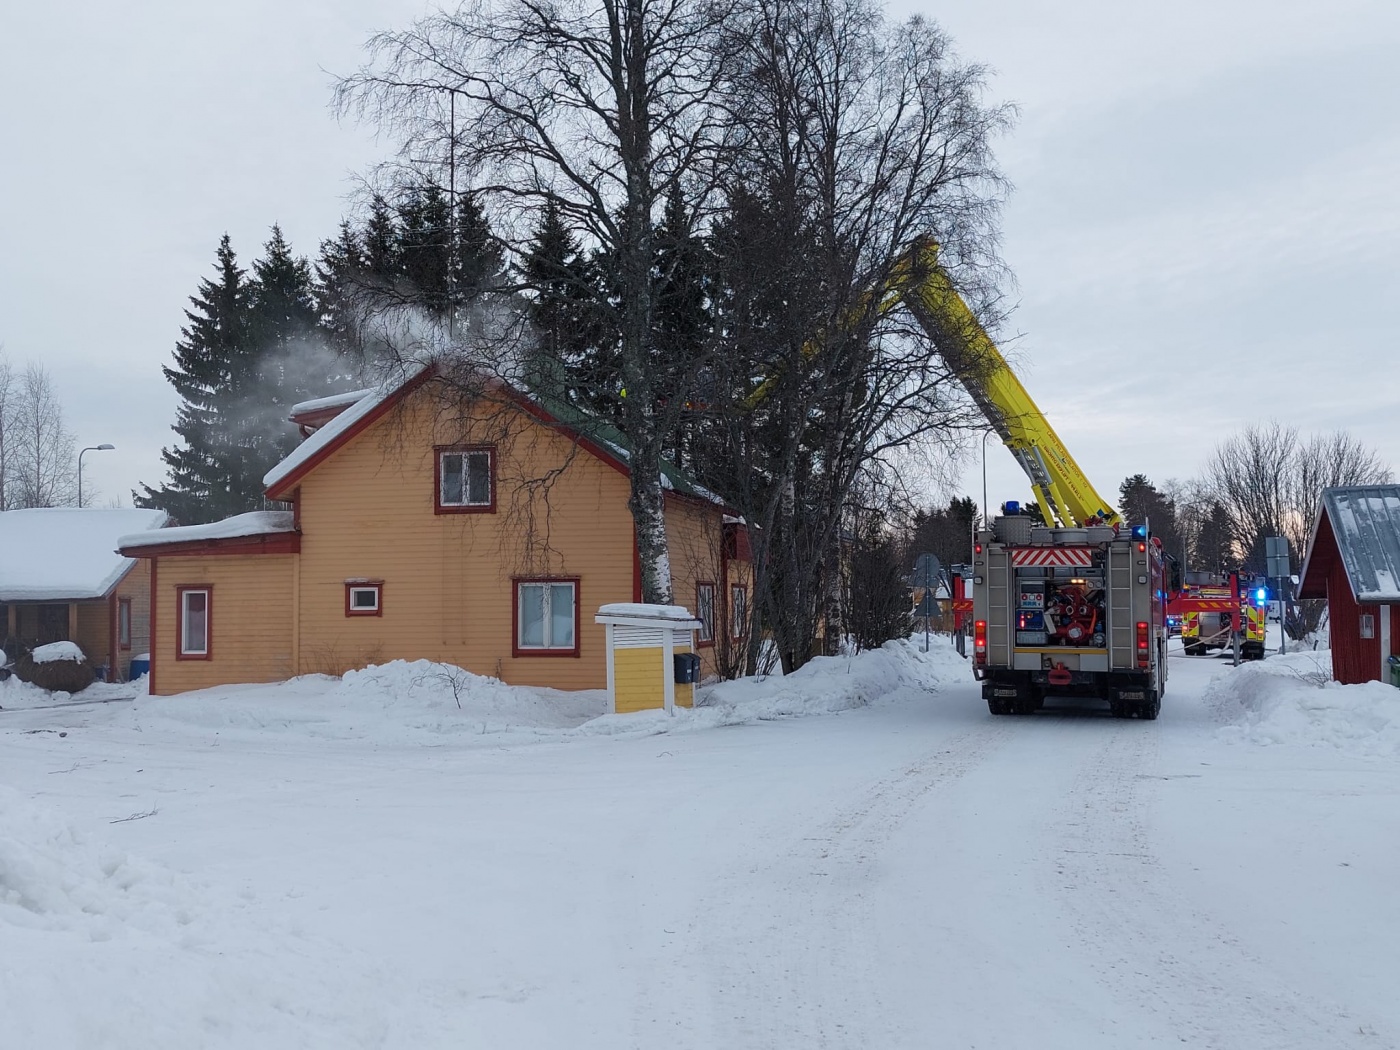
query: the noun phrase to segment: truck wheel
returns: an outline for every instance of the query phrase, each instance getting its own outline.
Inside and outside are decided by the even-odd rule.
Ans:
[[[1189,656],[1198,656],[1205,655],[1206,651],[1204,646],[1193,644],[1187,644],[1184,648],[1185,654]]]
[[[1120,718],[1125,718],[1129,716],[1128,705],[1122,701],[1114,700],[1109,701],[1109,709],[1111,717]]]
[[[1160,712],[1161,701],[1158,693],[1152,692],[1148,700],[1135,705],[1137,718],[1145,720],[1156,720]]]
[[[1006,715],[1010,713],[1008,702],[1006,700],[998,698],[988,698],[987,703],[990,714],[997,716]]]

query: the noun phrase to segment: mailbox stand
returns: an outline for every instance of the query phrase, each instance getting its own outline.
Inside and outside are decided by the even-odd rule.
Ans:
[[[692,659],[684,661],[689,667],[694,661],[693,633],[702,625],[685,607],[632,603],[602,605],[594,620],[606,628],[607,678],[610,713],[622,713],[659,708],[673,714],[675,706],[692,707],[695,676],[677,685],[678,655],[683,653]]]

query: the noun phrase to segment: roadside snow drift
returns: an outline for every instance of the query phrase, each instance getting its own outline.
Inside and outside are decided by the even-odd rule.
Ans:
[[[1220,730],[1221,739],[1266,744],[1298,744],[1332,746],[1351,754],[1390,757],[1400,755],[1400,690],[1378,682],[1344,686],[1331,680],[1331,653],[1323,651],[1274,656],[1215,676],[1203,697],[1226,726]]]

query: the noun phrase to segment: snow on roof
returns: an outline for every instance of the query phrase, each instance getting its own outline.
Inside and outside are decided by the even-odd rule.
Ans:
[[[292,511],[254,511],[206,524],[167,528],[155,533],[139,533],[120,537],[117,543],[119,547],[125,549],[210,540],[246,537],[291,532],[295,530],[294,517]]]
[[[159,530],[169,518],[163,510],[44,508],[0,512],[0,601],[57,601],[102,598],[136,562],[116,553],[119,538],[125,535],[145,536],[150,530]]]
[[[424,364],[409,369],[405,374],[397,376],[364,393],[352,406],[341,412],[305,440],[289,455],[269,471],[263,478],[264,489],[270,490],[323,450],[331,445],[344,433],[377,408],[430,365]]]
[[[295,404],[289,409],[292,417],[322,410],[345,407],[352,405],[365,397],[375,392],[374,388],[367,388],[305,401]]]
[[[1343,563],[1356,601],[1363,604],[1400,602],[1400,485],[1379,485],[1325,489],[1322,496],[1322,503],[1331,523]]]
[[[688,623],[695,620],[694,615],[687,609],[681,606],[637,603],[612,603],[600,606],[597,615],[601,617],[627,617],[679,621]]]

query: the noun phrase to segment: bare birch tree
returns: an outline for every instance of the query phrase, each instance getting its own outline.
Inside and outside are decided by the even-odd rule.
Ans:
[[[0,512],[10,509],[10,503],[15,482],[12,466],[15,453],[15,444],[17,393],[13,369],[1,345],[0,348]]]
[[[75,443],[65,424],[61,406],[54,391],[51,377],[41,365],[30,363],[18,381],[15,409],[12,508],[56,507],[72,503],[75,497],[76,479],[74,459]]]
[[[1328,487],[1387,483],[1392,473],[1376,454],[1342,430],[1303,439],[1296,428],[1273,422],[1251,426],[1220,444],[1208,463],[1202,480],[1209,497],[1224,507],[1231,521],[1232,537],[1248,567],[1262,572],[1263,537],[1285,535],[1296,558],[1304,551],[1322,491]]]
[[[728,11],[723,0],[473,0],[451,11],[428,16],[404,31],[383,33],[370,40],[367,67],[339,83],[335,99],[341,112],[355,112],[399,140],[404,163],[445,156],[453,169],[474,180],[474,192],[517,243],[546,207],[552,207],[615,267],[612,295],[604,305],[620,346],[618,421],[629,443],[630,496],[644,601],[670,603],[672,594],[663,509],[661,448],[682,396],[662,397],[656,387],[657,360],[667,350],[654,339],[654,228],[667,197],[681,193],[694,211],[706,192],[701,163],[713,151],[719,132],[709,100],[724,62],[712,42]]]
[[[974,305],[988,306],[999,270],[994,252],[1003,182],[992,155],[991,140],[1010,123],[1009,109],[983,104],[983,69],[959,61],[938,27],[917,18],[891,25],[868,0],[754,0],[731,28],[736,61],[726,85],[735,162],[726,170],[731,218],[716,240],[727,298],[721,306],[724,349],[714,365],[735,387],[766,375],[760,399],[738,397],[729,413],[726,491],[755,527],[756,605],[789,670],[811,656],[820,631],[830,652],[840,639],[839,592],[842,515],[858,479],[876,472],[898,482],[885,457],[914,443],[932,443],[985,424],[962,392],[953,365],[963,333],[946,332],[940,346],[879,294],[921,237],[937,239],[943,264]]]

